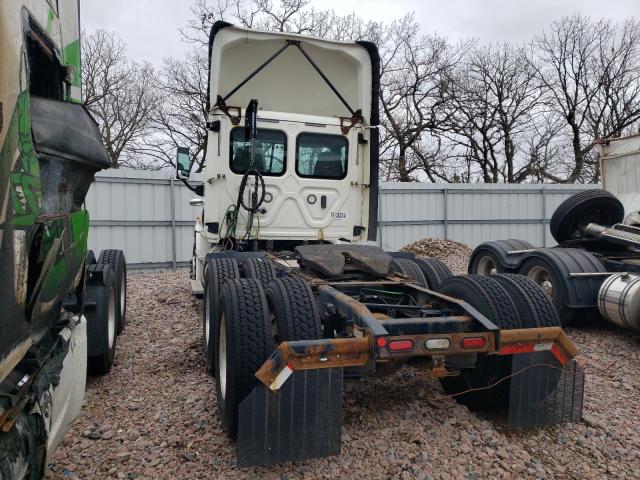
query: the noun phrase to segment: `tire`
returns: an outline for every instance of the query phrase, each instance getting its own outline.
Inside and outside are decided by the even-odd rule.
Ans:
[[[517,309],[521,328],[560,327],[560,320],[557,312],[550,300],[536,283],[524,276],[515,274],[502,274],[493,277],[507,290],[514,301]],[[545,380],[535,388],[529,389],[528,393],[530,401],[536,402],[544,399],[555,390],[561,377],[561,371],[557,369],[551,369],[546,372]]]
[[[521,328],[535,328],[560,326],[560,319],[556,310],[551,301],[545,294],[543,290],[533,281],[525,276],[514,274],[501,274],[493,276],[506,290],[514,301],[517,311]]]
[[[45,478],[47,433],[42,416],[38,415],[29,415],[23,410],[15,417],[12,428],[7,432],[0,431],[0,479],[13,480],[39,480]]]
[[[249,258],[243,262],[242,267],[243,278],[251,278],[256,279],[265,285],[277,277],[277,274],[275,266],[272,262],[266,259],[256,258]]]
[[[216,393],[219,415],[224,430],[233,439],[237,439],[238,415],[239,405],[259,382],[255,376],[256,372],[273,352],[276,349],[271,330],[272,326],[266,298],[262,285],[256,279],[238,279],[225,282],[220,295],[220,308],[218,312],[215,337],[219,339],[215,364],[216,372]]]
[[[88,266],[87,271],[89,276],[86,288],[86,293],[90,300],[95,301],[95,306],[85,309],[85,315],[87,319],[88,364],[88,374],[99,375],[108,373],[112,366],[115,355],[117,335],[117,301],[115,276],[110,266],[100,263]],[[92,276],[102,274],[102,283],[92,283]]]
[[[541,287],[546,296],[550,299],[558,314],[562,326],[571,325],[579,316],[583,319],[597,318],[597,294],[604,277],[598,277],[575,280],[571,280],[567,274],[573,273],[605,272],[604,266],[591,254],[582,250],[565,248],[556,248],[554,249],[546,249],[526,258],[520,267],[518,273],[527,277]],[[574,307],[573,297],[583,302],[583,306],[578,308]]]
[[[303,340],[314,340],[322,338],[322,325],[320,316],[313,293],[309,285],[303,279],[295,277],[283,277],[271,281],[265,289],[265,294],[271,310],[274,314],[277,334],[276,342]]]
[[[448,266],[441,261],[433,258],[422,258],[414,260],[422,272],[426,280],[428,288],[432,290],[437,290],[444,281],[454,276],[453,273]]]
[[[487,275],[509,272],[512,273],[519,258],[515,256],[509,256],[508,252],[513,251],[533,249],[533,245],[526,241],[514,239],[487,242],[483,243],[474,249],[470,258],[468,269],[468,273],[472,274]],[[513,257],[513,265],[508,261]]]
[[[488,387],[511,374],[511,357],[504,357],[484,355],[478,355],[475,368],[462,370],[459,375],[439,379],[446,393],[453,396],[458,402],[476,410],[505,406],[509,400],[510,382],[507,378],[490,389],[469,391],[466,390]],[[477,275],[452,277],[443,283],[439,289],[439,293],[461,299],[469,303],[501,329],[509,329],[522,328],[514,301],[504,287],[495,279],[490,277]]]
[[[122,250],[109,249],[101,251],[97,263],[110,265],[114,273],[116,280],[116,290],[117,302],[119,307],[118,312],[118,324],[117,333],[120,334],[124,329],[126,322],[127,288],[127,268],[125,256]]]
[[[214,327],[217,320],[219,305],[219,297],[220,291],[226,280],[241,278],[236,260],[231,258],[210,258],[207,262],[205,269],[204,296],[204,302],[202,326],[203,326],[203,346],[208,371],[213,374],[215,370],[215,348],[217,341],[212,333],[216,332]]]
[[[580,229],[590,223],[594,223],[608,227],[623,221],[624,217],[624,208],[621,202],[612,194],[604,190],[587,190],[573,195],[561,203],[553,213],[550,223],[550,228],[553,238],[560,244],[565,241],[585,237]]]
[[[402,258],[397,258],[393,260],[393,267],[395,267],[395,271],[399,273],[404,276],[408,277],[414,280],[416,284],[424,288],[429,288],[427,280],[421,269],[417,263],[413,260]]]

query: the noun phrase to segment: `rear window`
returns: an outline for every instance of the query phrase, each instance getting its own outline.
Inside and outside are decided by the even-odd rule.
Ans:
[[[340,179],[345,178],[347,172],[348,158],[348,141],[344,136],[310,133],[302,133],[297,137],[296,170],[299,176],[304,177],[336,179]]]
[[[253,168],[265,175],[269,175],[278,176],[284,173],[286,161],[286,136],[284,132],[278,130],[262,129],[258,129],[257,132],[254,163]],[[234,173],[241,174],[245,173],[249,168],[251,164],[251,142],[245,138],[245,129],[241,127],[239,128],[234,128],[231,132],[230,168]]]

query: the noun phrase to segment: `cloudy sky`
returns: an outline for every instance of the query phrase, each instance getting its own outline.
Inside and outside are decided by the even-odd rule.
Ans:
[[[552,19],[578,12],[595,17],[609,17],[617,20],[640,15],[639,0],[415,0],[312,0],[318,9],[333,9],[342,14],[354,12],[367,19],[385,21],[413,11],[425,31],[435,31],[454,40],[462,38],[473,37],[485,42],[496,41],[524,41],[546,28]],[[127,44],[130,56],[137,60],[148,60],[158,66],[166,56],[180,57],[189,47],[180,40],[178,28],[186,23],[191,16],[189,0],[81,0],[83,28],[88,29],[103,28],[117,31]]]

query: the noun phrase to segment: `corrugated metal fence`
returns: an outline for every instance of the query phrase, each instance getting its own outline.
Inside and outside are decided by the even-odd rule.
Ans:
[[[572,194],[582,190],[598,187],[590,185],[505,185],[413,184],[385,183],[380,190],[380,217],[378,239],[385,250],[396,250],[409,243],[425,237],[440,237],[461,241],[473,247],[486,240],[512,238],[519,238],[541,246],[551,246],[554,242],[548,231],[549,218],[559,203]],[[130,269],[167,269],[186,266],[191,256],[193,244],[193,221],[199,211],[187,204],[194,195],[181,182],[172,180],[172,172],[149,172],[121,169],[99,173],[86,199],[91,218],[89,247],[97,252],[106,248],[118,248],[125,251]]]

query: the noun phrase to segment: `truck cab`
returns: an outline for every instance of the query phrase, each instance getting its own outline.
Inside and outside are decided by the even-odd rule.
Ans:
[[[304,243],[357,243],[376,239],[378,180],[378,96],[379,70],[377,49],[370,42],[342,43],[282,33],[253,31],[218,21],[213,28],[210,45],[209,114],[207,119],[208,137],[204,172],[203,211],[196,226],[194,292],[201,291],[204,259],[208,253],[235,248],[240,241],[240,249],[289,250]],[[246,125],[248,112],[257,103],[254,154]],[[258,197],[260,205],[253,213],[241,207],[252,201],[251,194]],[[248,171],[258,172],[261,179],[245,177]],[[239,203],[239,192],[247,198]]]

